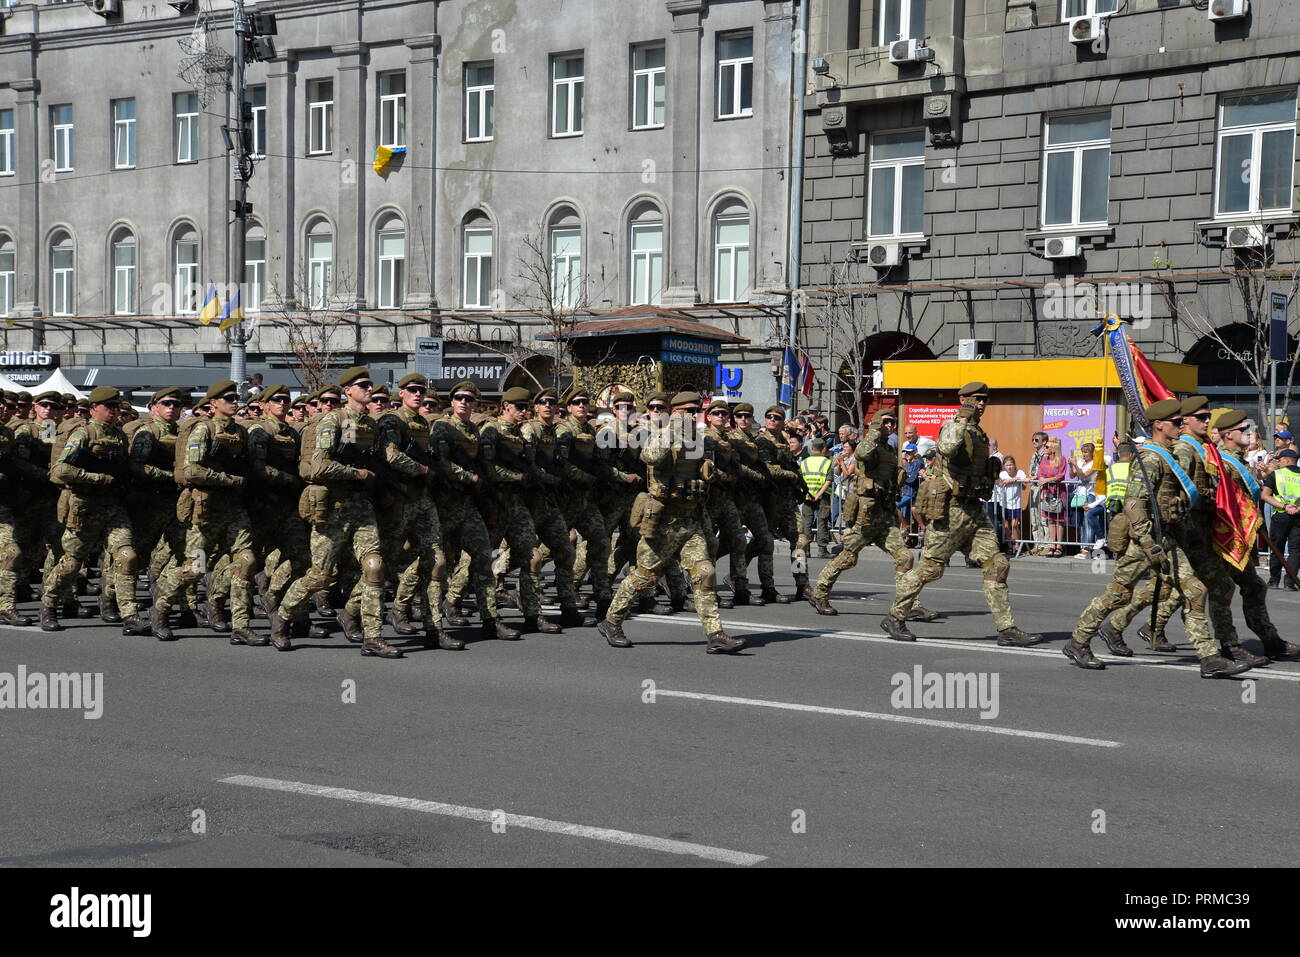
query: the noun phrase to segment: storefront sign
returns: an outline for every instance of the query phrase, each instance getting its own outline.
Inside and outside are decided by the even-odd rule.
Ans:
[[[715,341],[704,340],[685,336],[672,336],[666,335],[662,337],[660,361],[668,363],[713,366],[717,363],[721,355],[721,344]]]
[[[498,392],[505,376],[513,363],[504,356],[482,350],[473,343],[444,343],[439,373],[436,377],[430,377],[431,384],[438,389],[447,390],[464,381],[472,382],[485,392]]]
[[[749,402],[757,409],[764,409],[776,402],[777,384],[772,374],[771,362],[767,359],[733,363],[724,359],[716,366],[713,397],[723,399],[729,403]]]

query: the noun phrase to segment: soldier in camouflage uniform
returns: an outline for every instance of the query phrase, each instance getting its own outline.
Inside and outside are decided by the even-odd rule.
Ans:
[[[739,403],[732,412],[738,426],[729,433],[737,456],[738,483],[735,501],[740,520],[750,533],[750,540],[742,561],[738,563],[733,558],[731,582],[734,605],[765,605],[769,599],[779,603],[788,603],[789,599],[777,592],[774,581],[774,542],[763,505],[771,479],[755,437],[754,409],[750,403]],[[748,561],[756,557],[760,584],[760,595],[754,596],[749,591],[745,572]]]
[[[1227,677],[1248,671],[1251,665],[1221,657],[1211,636],[1206,614],[1207,588],[1194,572],[1187,551],[1188,538],[1197,531],[1187,520],[1193,498],[1200,496],[1193,479],[1182,468],[1172,450],[1184,419],[1179,401],[1166,398],[1146,407],[1145,416],[1151,424],[1152,438],[1140,447],[1129,475],[1124,506],[1130,525],[1131,541],[1105,591],[1091,602],[1079,619],[1071,639],[1062,651],[1077,666],[1089,670],[1102,670],[1106,666],[1093,655],[1089,643],[1111,611],[1128,603],[1135,583],[1149,570],[1172,574],[1175,585],[1185,597],[1183,619],[1186,632],[1196,650],[1203,678]],[[1164,541],[1156,539],[1157,523]]]
[[[717,529],[716,546],[712,559],[716,567],[724,556],[730,557],[731,582],[745,581],[747,543],[736,503],[736,496],[739,485],[739,454],[734,447],[730,433],[730,408],[724,400],[715,398],[706,411],[706,427],[703,432],[706,453],[710,455],[714,464],[714,480],[710,483],[706,505],[707,516]],[[719,607],[734,608],[734,597],[718,596]]]
[[[306,573],[291,584],[271,618],[272,637],[278,642],[285,638],[289,622],[299,617],[313,594],[327,592],[336,581],[344,551],[350,551],[362,571],[359,605],[362,627],[362,655],[400,659],[404,653],[383,639],[383,590],[386,579],[371,490],[378,480],[374,467],[381,462],[376,423],[366,412],[373,381],[365,367],[352,367],[339,378],[347,400],[345,407],[323,413],[303,435],[299,474],[308,484],[299,499],[299,515],[309,522],[311,564]]]
[[[875,413],[867,432],[855,449],[857,465],[853,480],[856,511],[843,540],[843,550],[824,568],[815,585],[810,602],[819,614],[830,615],[838,614],[828,599],[840,575],[858,564],[860,550],[873,544],[894,559],[896,589],[904,575],[912,570],[914,563],[913,555],[904,542],[897,520],[898,464],[897,453],[887,440],[895,433],[896,421],[893,411],[882,409]],[[910,610],[908,620],[931,621],[938,616],[918,604]]]
[[[30,619],[17,613],[15,603],[17,577],[15,570],[20,565],[21,551],[14,534],[14,509],[25,507],[26,495],[20,484],[14,458],[15,439],[7,424],[17,403],[10,400],[12,393],[5,393],[3,405],[0,409],[0,623],[23,626],[32,624]]]
[[[557,458],[566,484],[560,494],[561,506],[570,527],[576,530],[585,543],[595,597],[597,617],[603,617],[613,597],[608,563],[612,538],[596,505],[595,496],[605,483],[614,481],[612,470],[596,445],[596,431],[591,420],[591,399],[588,391],[576,388],[570,390],[566,403],[568,415],[557,427]],[[575,581],[582,581],[577,575],[577,565],[575,561]]]
[[[148,622],[138,616],[133,589],[139,559],[133,547],[131,522],[121,502],[129,477],[126,437],[114,422],[122,398],[116,389],[101,386],[91,393],[91,421],[79,423],[68,435],[67,441],[50,470],[51,481],[63,488],[57,508],[65,528],[61,541],[62,557],[45,574],[40,621],[43,631],[61,631],[56,610],[58,601],[70,595],[84,562],[106,543],[114,563],[103,572],[116,578],[117,596],[123,619],[123,635],[149,634]]]
[[[611,579],[617,576],[622,566],[634,560],[635,542],[628,525],[632,505],[639,491],[644,488],[643,466],[639,459],[639,451],[634,440],[631,420],[636,408],[636,397],[626,390],[616,389],[609,399],[615,413],[615,420],[596,428],[596,453],[608,469],[607,480],[598,484],[590,496],[600,511],[605,528],[611,537],[609,568]],[[581,581],[587,573],[586,548],[579,548],[574,571],[575,579]],[[616,536],[619,543],[616,550],[613,543]]]
[[[15,570],[18,595],[24,597],[28,594],[27,584],[35,571],[49,568],[61,558],[62,526],[56,515],[60,489],[49,480],[52,452],[59,428],[59,413],[63,408],[61,394],[51,391],[40,395],[34,406],[29,394],[26,405],[30,418],[21,415],[24,405],[20,400],[10,424],[15,440],[14,456],[16,473],[27,492],[27,500],[22,510],[15,514],[15,535],[23,554]],[[70,598],[62,610],[63,617],[77,617],[78,611],[76,598]]]
[[[805,488],[797,463],[791,453],[784,433],[786,417],[781,406],[771,406],[766,410],[764,428],[753,435],[770,478],[762,503],[768,526],[773,536],[787,539],[791,545],[792,572],[796,588],[795,597],[806,599],[810,594],[806,569],[807,538],[801,532],[798,517],[798,503]],[[768,602],[787,603],[789,599],[764,586],[763,597]],[[749,551],[751,557],[758,553],[752,541]]]
[[[641,455],[647,466],[647,491],[638,497],[633,516],[640,528],[636,565],[624,580],[598,629],[612,647],[632,647],[621,628],[638,596],[653,588],[668,561],[675,558],[690,572],[695,606],[708,640],[707,653],[735,653],[745,647],[744,639],[733,639],[723,632],[716,599],[714,566],[708,555],[711,529],[705,526],[704,504],[714,467],[704,447],[701,428],[696,419],[700,411],[700,395],[683,391],[672,398],[673,415],[668,427],[655,429]]]
[[[882,624],[890,638],[913,642],[915,638],[904,624],[925,585],[942,577],[948,559],[958,550],[983,569],[983,592],[998,629],[998,645],[1025,646],[1041,643],[1042,636],[1027,633],[1016,627],[1009,601],[1007,579],[1011,563],[1001,550],[981,500],[990,496],[1001,462],[990,454],[989,439],[978,423],[988,402],[988,387],[982,382],[972,382],[959,389],[962,407],[954,418],[943,425],[937,445],[939,474],[933,482],[928,504],[928,524],[920,566],[898,577],[894,603]]]

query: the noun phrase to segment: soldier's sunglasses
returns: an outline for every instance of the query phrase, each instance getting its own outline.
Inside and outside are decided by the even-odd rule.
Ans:
[[[719,408],[712,408],[708,410],[708,415],[726,415],[728,410]]]
[[[1192,413],[1192,418],[1202,421],[1208,422],[1211,418],[1212,414],[1208,412],[1198,413]]]
[[[773,420],[784,421],[784,416],[776,414],[768,414],[764,417],[768,420]]]
[[[520,411],[526,411],[531,407],[529,402],[525,401],[520,402],[512,402],[504,403]]]
[[[426,392],[426,388],[423,386],[413,384],[402,387],[402,391],[406,391],[418,395],[422,395]]]
[[[120,407],[119,403],[115,401],[107,401],[109,402],[99,403],[111,411],[119,411]]]
[[[663,404],[651,404],[646,408],[651,412],[660,412],[667,411],[668,406]]]
[[[427,401],[421,403],[422,408],[432,410],[437,409],[440,405],[435,401]]]
[[[40,402],[35,404],[38,406],[49,410],[60,409],[64,408],[62,404],[48,401]]]
[[[453,400],[468,402],[472,401],[476,402],[478,401],[478,397],[472,394],[466,393],[459,393],[452,396]]]
[[[239,397],[237,393],[233,392],[229,392],[216,398],[220,400],[228,402],[238,402]]]
[[[289,402],[291,398],[288,394],[279,394],[271,397],[266,401],[280,403]]]
[[[182,406],[182,402],[175,400],[165,400],[158,403],[166,408],[177,408]]]
[[[632,403],[615,403],[615,409],[620,410],[635,411],[635,405]]]
[[[689,415],[698,415],[700,411],[700,407],[683,407],[680,411]]]
[[[1181,427],[1184,421],[1183,417],[1180,417],[1167,420],[1176,427]]]
[[[557,406],[559,403],[559,399],[547,397],[549,398],[543,398],[536,400],[536,405],[551,406]]]
[[[365,389],[373,389],[373,381],[364,379],[362,380],[357,380],[347,384],[351,387],[355,387]]]
[[[590,405],[590,399],[586,397],[576,397],[570,399],[568,402],[569,405]]]
[[[321,397],[316,401],[321,404],[337,405],[340,401],[339,397],[329,396],[327,397]]]
[[[753,419],[753,413],[749,412],[735,412],[734,417],[738,419]]]

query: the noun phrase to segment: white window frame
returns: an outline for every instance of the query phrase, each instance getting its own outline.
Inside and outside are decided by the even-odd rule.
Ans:
[[[199,299],[202,293],[198,281],[199,257],[199,243],[197,238],[191,239],[174,239],[172,244],[173,254],[173,271],[175,311],[177,315],[187,315],[196,314],[199,310]],[[193,262],[181,262],[182,247],[193,247]]]
[[[630,120],[631,129],[637,130],[662,129],[665,125],[667,108],[666,93],[666,44],[658,41],[634,46],[632,52],[632,110]],[[637,56],[653,49],[659,49],[664,56],[664,66],[636,68]],[[654,94],[656,87],[663,92],[663,117],[654,122],[655,105]],[[638,124],[637,119],[643,99],[645,103],[645,114],[649,122]]]
[[[137,129],[136,102],[135,98],[120,98],[112,101],[113,140],[113,169],[131,169],[137,166],[137,146],[136,133]],[[119,116],[119,108],[128,102],[131,106],[131,116],[126,117]],[[123,149],[127,154],[123,163]]]
[[[654,272],[653,265],[657,257],[661,279],[666,275],[664,249],[666,236],[664,219],[654,221],[637,222],[632,224],[629,233],[630,268],[629,279],[629,305],[643,304],[660,305],[662,300],[663,286],[656,290],[648,289],[650,278]],[[658,249],[637,249],[635,237],[639,231],[659,230],[660,240]],[[638,261],[644,261],[645,290],[638,289]]]
[[[923,40],[925,35],[925,6],[928,0],[884,0],[881,4],[878,28],[878,38],[880,47],[887,47],[898,40],[912,39]],[[888,21],[888,8],[895,5],[899,6],[899,37],[890,37],[886,32]],[[918,19],[915,14],[918,3],[921,7],[921,15]],[[919,24],[913,23],[917,19],[921,20]]]
[[[462,274],[463,306],[468,309],[491,309],[491,289],[493,262],[495,250],[495,238],[491,226],[466,226],[463,230],[463,267]],[[470,253],[469,248],[469,241],[471,234],[486,234],[491,240],[488,253]],[[472,267],[475,274],[475,287],[478,293],[477,301],[470,300],[470,273]]]
[[[465,142],[488,142],[494,140],[495,96],[495,61],[480,61],[464,64],[463,75],[465,88],[464,121],[463,135]],[[479,83],[471,85],[469,79],[471,70],[477,71],[486,67],[493,71],[493,81],[487,84]],[[471,130],[478,130],[478,135],[471,135]]]
[[[378,280],[377,301],[379,309],[400,309],[404,305],[406,250],[406,238],[404,229],[398,228],[383,229],[378,233],[376,246],[378,262]],[[383,250],[383,239],[398,237],[402,240],[402,254],[398,256],[384,255]]]
[[[1105,147],[1109,164],[1112,138],[1072,141],[1064,144],[1050,145],[1050,126],[1052,119],[1091,114],[1109,114],[1108,109],[1083,113],[1050,115],[1045,118],[1042,140],[1043,150],[1040,195],[1040,218],[1044,230],[1074,230],[1107,225],[1108,219],[1097,221],[1081,221],[1080,214],[1083,201],[1082,175],[1083,167],[1082,156],[1084,152]],[[1071,174],[1072,182],[1071,218],[1069,223],[1047,223],[1047,203],[1049,179],[1048,172],[1048,158],[1052,154],[1073,153]],[[1107,208],[1109,208],[1109,173],[1107,179]]]
[[[555,226],[550,230],[551,297],[554,305],[564,308],[574,308],[580,304],[583,279],[582,270],[582,231],[580,226]],[[559,253],[556,249],[556,241],[558,237],[574,237],[577,241],[577,251],[573,253]]]
[[[1061,0],[1061,19],[1063,23],[1095,16],[1108,17],[1117,12],[1120,0],[1082,0],[1083,12],[1070,12],[1070,0]],[[1097,9],[1103,6],[1110,9]]]
[[[52,137],[51,152],[55,172],[70,172],[74,170],[74,132],[73,109],[69,103],[51,107],[51,133]],[[58,122],[59,110],[67,110],[68,122]]]
[[[406,75],[404,71],[394,71],[380,74],[379,80],[380,98],[379,96],[380,117],[379,145],[389,148],[400,148],[406,146]],[[391,90],[391,84],[399,78],[401,82],[401,92],[383,92],[386,88]]]
[[[175,164],[191,164],[198,162],[199,140],[199,107],[196,93],[182,92],[174,95]],[[184,99],[191,96],[192,100]]]
[[[265,85],[247,87],[251,116],[251,128],[252,150],[250,155],[260,158],[264,158],[266,154],[267,122],[267,91]],[[261,95],[261,106],[257,105],[253,95],[259,91]]]
[[[62,247],[52,246],[50,251],[51,269],[51,315],[57,317],[73,316],[75,312],[75,274],[76,268],[75,247],[70,244],[65,248],[72,258],[72,266],[61,268],[54,267],[54,256],[56,251],[64,251]]]
[[[16,248],[11,244],[8,250],[0,246],[0,317],[6,317],[10,315],[14,307],[16,270]],[[11,261],[6,262],[6,258]]]
[[[556,138],[579,136],[584,134],[585,104],[585,52],[578,53],[553,55],[551,59],[551,137]],[[558,77],[558,67],[563,62],[570,62],[576,60],[581,64],[581,72],[578,76]],[[563,118],[564,123],[561,127],[561,115],[558,107],[561,87],[567,87],[566,107]],[[580,109],[576,105],[580,90],[582,95],[583,105]]]
[[[308,94],[309,98],[308,155],[321,155],[333,153],[333,117],[334,107],[333,78],[322,78],[309,82]],[[328,99],[320,98],[327,83],[329,88]]]
[[[5,124],[0,126],[0,176],[16,175],[15,159],[15,146],[16,138],[14,113],[13,109],[0,110],[0,117],[5,117],[0,123]]]
[[[1241,220],[1291,211],[1291,205],[1276,207],[1260,207],[1260,172],[1263,140],[1266,133],[1290,130],[1292,136],[1291,182],[1286,192],[1289,200],[1294,194],[1294,176],[1296,120],[1255,124],[1247,124],[1224,127],[1225,104],[1222,97],[1217,106],[1213,206],[1215,219],[1226,220]],[[1242,211],[1220,212],[1220,175],[1222,168],[1222,153],[1224,140],[1229,137],[1242,136],[1248,133],[1252,136],[1249,174],[1249,209]],[[1263,93],[1280,91],[1257,91]]]
[[[866,231],[868,239],[894,239],[917,238],[924,236],[924,226],[921,231],[906,233],[901,231],[903,216],[903,171],[904,167],[919,166],[924,169],[924,129],[887,130],[878,135],[905,133],[920,133],[922,138],[922,156],[876,160],[875,134],[871,141],[866,185],[867,195],[866,212]],[[871,231],[873,219],[873,184],[876,170],[893,168],[894,212],[891,232],[878,234]],[[922,223],[924,211],[924,189],[922,195]]]
[[[333,293],[332,285],[334,256],[333,241],[334,237],[332,233],[308,234],[307,241],[308,269],[308,299],[309,309],[326,309]],[[327,240],[329,244],[329,258],[314,256],[314,241]]]
[[[752,221],[747,211],[742,213],[728,213],[714,217],[714,281],[715,302],[741,302],[747,300],[750,289],[750,265],[752,261]],[[719,239],[723,224],[734,224],[743,220],[746,225],[746,240],[744,244],[734,243],[722,244]],[[743,276],[737,266],[738,251],[745,251],[746,265]],[[728,287],[724,289],[723,252],[728,253],[730,265],[725,272]]]
[[[113,275],[113,315],[135,315],[137,311],[136,289],[138,260],[138,244],[133,234],[130,238],[113,242],[110,249]],[[132,251],[132,262],[128,265],[119,265],[118,260],[118,250],[129,246]]]
[[[752,101],[754,68],[753,45],[753,31],[742,31],[735,33],[718,35],[718,65],[716,102],[718,119],[735,119],[753,116],[753,106]],[[724,39],[738,39],[747,35],[750,41],[750,54],[745,57],[733,57],[725,59],[721,58],[721,45]],[[748,107],[742,105],[743,78],[745,65],[749,67],[751,101]],[[735,111],[728,113],[723,113],[723,92],[727,87],[731,89]]]
[[[265,237],[255,237],[251,239],[245,238],[245,261],[243,281],[244,292],[242,305],[246,313],[260,310],[265,284]],[[252,243],[262,243],[261,258],[249,258],[249,252]]]

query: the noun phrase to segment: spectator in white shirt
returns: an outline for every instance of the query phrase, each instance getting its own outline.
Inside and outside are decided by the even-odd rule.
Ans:
[[[1003,468],[996,482],[993,494],[995,502],[1000,506],[1003,520],[1004,539],[1007,550],[1017,557],[1024,546],[1021,540],[1023,493],[1027,477],[1022,470],[1017,469],[1014,457],[1006,455],[1003,459]]]

